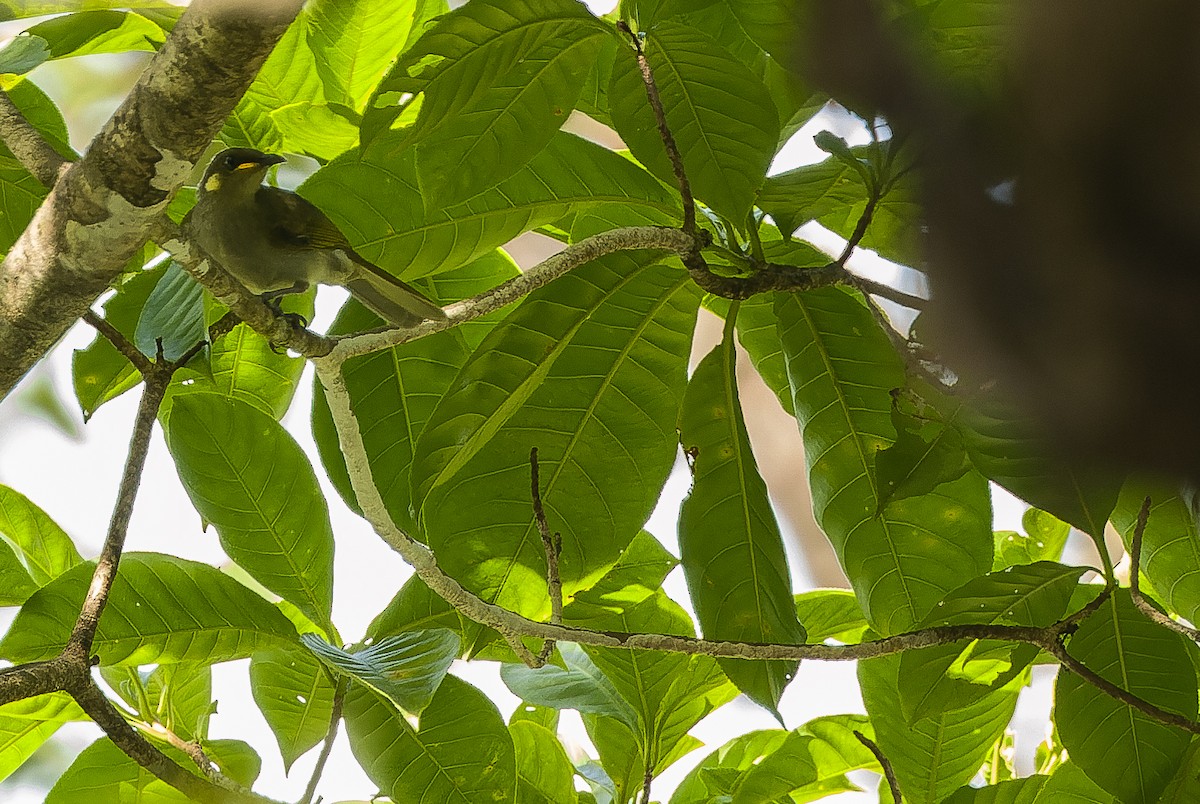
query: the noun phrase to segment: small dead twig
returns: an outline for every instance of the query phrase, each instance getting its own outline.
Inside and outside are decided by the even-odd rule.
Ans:
[[[854,735],[875,757],[880,764],[882,770],[895,804],[901,804],[902,796],[893,766],[876,743],[861,732],[854,730]]]
[[[548,593],[551,601],[551,623],[562,624],[563,609],[562,586],[559,563],[562,547],[562,537],[560,532],[551,533],[546,517],[540,490],[538,451],[537,447],[532,447],[530,453],[531,481],[531,496],[535,519],[546,555]],[[556,641],[551,639],[545,641],[538,657],[543,664],[553,652]]]

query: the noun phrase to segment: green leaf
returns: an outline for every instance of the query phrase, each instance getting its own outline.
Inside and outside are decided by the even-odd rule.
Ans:
[[[755,731],[735,737],[707,756],[684,778],[671,797],[670,804],[697,804],[709,802],[714,795],[731,795],[736,781],[743,774],[775,751],[787,740],[791,733],[780,729]]]
[[[1131,544],[1138,514],[1145,496],[1151,497],[1151,508],[1144,533],[1140,561],[1141,572],[1150,582],[1156,597],[1171,611],[1193,623],[1200,622],[1200,533],[1197,528],[1196,516],[1175,485],[1141,478],[1133,478],[1124,486],[1112,515],[1112,521],[1127,546]]]
[[[866,707],[876,731],[875,739],[884,755],[891,761],[907,801],[913,804],[936,804],[974,776],[982,764],[988,751],[1003,732],[1012,717],[1020,685],[1016,683],[988,694],[966,708],[935,717],[921,718],[910,724],[903,715],[898,694],[899,655],[858,662],[858,675]]]
[[[1054,717],[1060,738],[1072,759],[1094,782],[1126,804],[1144,804],[1157,801],[1179,765],[1190,743],[1189,733],[1164,724],[1112,698],[1072,673],[1060,671],[1056,682]],[[1067,646],[1073,656],[1109,682],[1164,709],[1192,718],[1198,709],[1196,676],[1181,636],[1152,623],[1135,608],[1127,592],[1119,589],[1096,613],[1083,621]]]
[[[600,714],[615,718],[632,728],[636,727],[637,715],[604,674],[581,648],[573,643],[558,643],[557,648],[566,668],[549,664],[536,670],[521,664],[502,664],[500,677],[511,692],[524,700],[537,705],[557,709],[573,709],[582,713]]]
[[[0,254],[6,253],[27,226],[46,194],[46,190],[25,168],[4,145],[0,142]],[[67,142],[67,130],[61,114],[53,102],[29,80],[20,80],[10,86],[6,81],[5,92],[14,105],[57,151],[66,157],[75,157]]]
[[[667,123],[673,135],[694,195],[722,216],[739,223],[745,220],[773,156],[780,133],[780,123],[772,97],[762,81],[705,32],[677,22],[659,22],[648,34],[643,45],[663,103]],[[608,93],[616,129],[637,159],[670,186],[677,183],[647,98],[642,78],[631,48],[619,48]]]
[[[274,606],[232,579],[208,565],[154,553],[126,553],[123,559],[92,649],[102,665],[137,665],[179,662],[215,663],[248,657],[260,649],[294,643],[295,628]],[[65,645],[91,581],[94,566],[91,562],[76,566],[31,596],[21,609],[6,636],[0,642],[0,655],[14,663],[50,659]]]
[[[318,744],[328,733],[333,710],[334,686],[320,661],[308,651],[298,647],[258,651],[251,659],[249,673],[253,698],[275,736],[287,773],[298,758]]]
[[[0,539],[0,606],[17,606],[22,604],[38,587],[18,557],[12,546],[6,541]]]
[[[687,275],[650,262],[645,254],[614,254],[586,264],[531,294],[475,351],[433,413],[416,445],[413,474],[422,525],[443,569],[488,600],[530,616],[549,609],[544,580],[545,552],[532,515],[528,457],[533,446],[539,448],[541,496],[551,528],[563,534],[561,574],[567,594],[590,585],[611,566],[652,511],[675,456],[675,424],[685,382],[686,363],[697,300]]]
[[[96,741],[80,752],[72,764],[55,783],[45,798],[46,804],[76,804],[82,800],[121,802],[154,802],[158,804],[188,804],[191,799],[159,779],[136,763],[106,737]]]
[[[403,50],[424,3],[413,0],[323,0],[313,4],[304,12],[308,25],[308,42],[314,54],[316,69],[324,84],[324,94],[328,99],[360,110],[376,85],[399,53]]]
[[[925,496],[892,501],[877,517],[881,495],[870,468],[876,451],[894,442],[895,432],[890,419],[891,391],[906,383],[900,359],[858,294],[834,287],[777,296],[776,305],[781,340],[808,461],[815,516],[837,552],[870,623],[881,634],[899,633],[918,623],[948,591],[991,567],[993,550],[989,491],[983,478],[973,471]]]
[[[101,53],[118,53],[132,51],[156,51],[165,40],[166,32],[156,23],[136,12],[111,10],[90,10],[59,16],[30,27],[26,33],[43,39],[48,45],[50,59],[79,56]]]
[[[992,399],[978,399],[964,405],[959,420],[965,444],[972,462],[980,472],[1018,497],[1087,533],[1095,540],[1100,539],[1109,515],[1115,506],[1122,479],[1104,468],[1077,464],[1051,452],[1046,439],[1031,420],[1019,418],[1001,403]]]
[[[51,58],[50,45],[45,39],[39,36],[25,32],[20,35],[12,38],[0,51],[0,74],[18,75],[27,73],[33,69]]]
[[[1003,782],[981,788],[963,787],[946,799],[944,804],[1036,804],[1040,801],[1045,802],[1045,798],[1041,795],[1050,777],[1039,775]]]
[[[529,722],[534,723],[556,734],[560,718],[560,713],[557,709],[545,707],[522,701],[509,717],[509,725],[511,730],[512,725],[519,722]]]
[[[345,713],[351,748],[367,774],[391,800],[415,804],[473,804],[513,800],[517,779],[513,742],[496,708],[479,690],[455,677],[447,675],[420,719],[419,728],[413,728],[391,704],[363,686],[353,685],[347,695]]]
[[[321,207],[347,236],[357,252],[369,260],[408,279],[438,273],[462,266],[525,232],[555,221],[587,204],[613,203],[661,211],[678,217],[678,203],[670,192],[644,170],[606,149],[562,132],[512,177],[466,202],[439,209],[427,210],[418,185],[413,149],[403,148],[403,132],[388,132],[377,137],[368,147],[348,152],[315,174],[300,188],[300,193]]]
[[[993,570],[1021,564],[1030,564],[1040,561],[1056,561],[1061,558],[1071,527],[1049,513],[1031,507],[1023,515],[1022,521],[1025,534],[1008,531],[996,532],[996,557]]]
[[[653,535],[642,529],[632,540],[609,571],[587,590],[576,595],[576,600],[583,598],[595,600],[610,594],[621,594],[637,586],[650,592],[658,589],[672,569],[679,563]]]
[[[551,141],[579,97],[587,67],[593,62],[608,31],[576,0],[476,0],[444,16],[403,55],[380,84],[376,98],[366,115],[363,144],[388,127],[404,107],[421,102],[416,122],[408,131],[408,145],[416,149],[416,167],[420,186],[431,208],[462,202],[512,176]],[[401,106],[379,106],[398,95]]]
[[[0,780],[7,778],[30,758],[64,723],[85,718],[84,714],[66,693],[51,693],[0,706]]]
[[[408,579],[382,612],[373,620],[367,630],[367,636],[374,640],[412,630],[443,628],[454,631],[461,631],[462,627],[459,616],[445,600],[432,592],[420,578],[414,575]]]
[[[315,634],[303,634],[301,640],[327,667],[368,687],[389,700],[399,709],[410,714],[418,714],[427,707],[459,651],[460,642],[457,634],[445,629],[409,631],[397,636],[386,637],[351,652],[334,647]]]
[[[348,107],[321,103],[301,102],[266,111],[266,116],[270,123],[284,135],[282,148],[288,151],[308,155],[323,162],[329,161],[354,147],[358,141],[358,119]]]
[[[342,371],[375,482],[394,522],[406,530],[415,531],[411,474],[414,444],[439,400],[484,335],[504,316],[501,310],[463,326],[455,327],[376,353],[347,361]],[[476,295],[520,274],[516,264],[501,249],[495,249],[461,268],[417,283],[419,289],[441,304]],[[351,508],[358,509],[321,384],[315,379],[313,429],[321,458],[336,488]],[[328,333],[334,336],[378,327],[382,320],[351,299],[343,306]]]
[[[931,407],[913,396],[898,393],[893,395],[892,421],[897,433],[897,440],[893,445],[876,453],[873,470],[881,493],[880,510],[890,501],[926,495],[942,484],[957,480],[971,469],[960,433]]]
[[[164,358],[169,361],[176,360],[193,347],[207,339],[203,299],[203,288],[176,263],[171,262],[145,303],[134,333],[134,343],[143,354],[152,359],[157,355],[157,341],[161,339]]]
[[[953,644],[936,646],[904,652],[900,660],[899,693],[904,716],[909,720],[936,715],[965,707],[1015,678],[1029,666],[1039,653],[1036,646],[965,640]],[[1069,567],[1051,562],[1012,567],[974,579],[948,594],[922,622],[921,627],[961,624],[1003,624],[1040,627],[1049,626],[1065,614],[1079,580],[1087,568]]]
[[[1181,764],[1171,782],[1158,801],[1158,804],[1186,804],[1193,801],[1200,800],[1200,740],[1193,739],[1185,760]]]
[[[850,771],[876,767],[878,763],[869,750],[855,740],[852,745],[844,742],[837,746],[798,730],[789,734],[779,747],[742,773],[733,788],[732,804],[771,804],[781,800],[806,801],[840,791],[851,791],[856,789],[844,775]],[[838,749],[851,749],[847,754]]]
[[[211,668],[207,663],[175,663],[160,665],[148,674],[145,683],[146,696],[154,710],[154,720],[185,740],[205,740],[208,735],[208,720],[215,707],[213,702]],[[135,673],[134,668],[122,668]]]
[[[271,417],[243,403],[211,394],[185,395],[174,401],[166,439],[184,486],[202,518],[216,526],[224,551],[262,585],[293,603],[319,624],[328,624],[332,604],[333,536],[326,505],[308,460],[291,436]]]
[[[798,619],[807,631],[807,643],[816,644],[832,639],[847,644],[861,642],[869,626],[852,591],[841,589],[815,589],[795,595],[795,605]]]
[[[82,558],[69,536],[40,508],[23,495],[7,486],[0,486],[0,533],[16,550],[24,561],[33,580],[39,586],[43,586],[82,562]]]
[[[518,781],[516,801],[520,804],[569,804],[576,801],[573,777],[574,769],[561,744],[554,733],[541,725],[527,721],[520,721],[509,725],[509,731],[514,743]]]
[[[724,339],[696,368],[688,384],[679,426],[681,443],[692,458],[693,485],[679,512],[680,556],[703,634],[709,639],[803,644],[806,632],[797,619],[783,540],[751,448],[737,392],[736,357],[731,330]],[[721,659],[720,666],[741,691],[776,715],[779,700],[799,662]]]

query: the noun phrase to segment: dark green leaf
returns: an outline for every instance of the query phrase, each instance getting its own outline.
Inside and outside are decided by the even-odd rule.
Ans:
[[[1193,739],[1185,759],[1181,764],[1164,793],[1158,800],[1158,804],[1185,804],[1200,800],[1200,740]]]
[[[772,98],[762,81],[710,36],[694,27],[667,20],[653,27],[643,44],[662,99],[667,123],[675,139],[694,194],[716,212],[740,224],[745,218],[763,181],[779,137],[780,123]],[[619,48],[608,93],[615,127],[638,160],[671,186],[677,184],[645,92],[642,77],[630,48]]]
[[[1166,725],[1114,699],[1072,673],[1060,670],[1056,683],[1054,717],[1063,746],[1069,751],[1072,760],[1097,784],[1126,804],[1146,804],[1157,801],[1181,762],[1191,740],[1188,732]],[[1161,708],[1193,719],[1197,710],[1197,679],[1181,636],[1152,623],[1135,608],[1127,592],[1119,589],[1096,613],[1083,621],[1067,646],[1073,656],[1108,681]]]
[[[920,621],[945,593],[991,567],[993,550],[989,493],[984,479],[973,471],[923,497],[892,501],[877,517],[881,495],[870,472],[873,453],[892,444],[896,435],[890,419],[891,391],[905,384],[902,363],[860,296],[836,287],[777,296],[775,309],[796,411],[807,452],[815,515],[838,554],[871,624],[885,635],[906,630]]]
[[[636,715],[628,703],[582,649],[572,643],[558,643],[558,649],[566,667],[562,668],[550,664],[535,670],[519,664],[505,664],[501,666],[501,677],[511,692],[526,701],[555,709],[572,709],[582,712],[605,715],[618,719],[632,728],[636,727]]]
[[[459,651],[460,642],[457,634],[445,629],[407,631],[401,635],[382,638],[372,644],[349,651],[334,647],[315,634],[302,634],[301,641],[330,669],[368,687],[389,700],[399,709],[411,714],[418,714],[427,707]]]
[[[45,196],[46,190],[25,168],[4,145],[0,142],[0,254],[6,253],[26,227]],[[61,114],[53,102],[29,80],[22,80],[6,87],[5,92],[14,105],[61,155],[73,157],[74,153],[67,143],[67,130]]]
[[[897,442],[875,454],[874,471],[881,496],[880,512],[889,501],[926,495],[942,484],[958,480],[971,469],[960,433],[930,406],[926,405],[918,398],[899,392],[893,395],[892,421],[897,433]]]
[[[806,634],[796,617],[783,539],[752,451],[738,396],[733,335],[731,326],[724,340],[697,366],[689,382],[679,423],[681,444],[692,457],[693,485],[679,512],[679,535],[682,563],[703,634],[711,639],[802,644]],[[762,662],[721,659],[721,667],[741,691],[776,715],[781,694],[797,669],[798,662]]]
[[[361,685],[353,685],[346,698],[345,716],[352,750],[371,780],[392,800],[409,804],[473,804],[513,800],[517,779],[513,742],[495,706],[477,689],[453,676],[447,676],[420,718],[419,728],[414,729],[390,703]]]
[[[296,605],[319,624],[327,624],[332,604],[333,537],[325,502],[306,457],[287,432],[269,416],[241,402],[211,394],[182,395],[174,402],[166,437],[185,488],[202,517],[215,525],[226,553],[264,586]]]
[[[0,74],[24,74],[51,58],[49,43],[42,37],[27,32],[11,39],[0,51]]]
[[[319,743],[328,732],[333,709],[334,685],[319,660],[308,651],[299,646],[258,652],[251,659],[249,673],[253,698],[275,736],[287,772],[298,758]]]
[[[1197,528],[1196,514],[1185,501],[1176,485],[1139,478],[1130,480],[1123,489],[1112,514],[1113,525],[1121,533],[1126,545],[1130,545],[1138,514],[1145,496],[1151,497],[1151,507],[1143,537],[1140,567],[1145,578],[1149,580],[1156,597],[1171,611],[1194,623],[1200,622],[1200,533]]]
[[[138,665],[179,662],[213,663],[249,657],[257,650],[295,643],[295,628],[274,606],[232,579],[207,565],[153,553],[127,553],[123,559],[92,649],[102,665]],[[13,662],[46,660],[57,654],[66,643],[90,583],[94,566],[90,563],[78,565],[32,595],[19,612],[8,634],[0,642],[0,655]]]
[[[134,333],[134,343],[143,354],[153,359],[157,356],[159,339],[162,344],[163,355],[167,361],[176,360],[207,337],[203,299],[203,288],[173,261],[146,300]]]
[[[461,625],[459,617],[446,601],[431,591],[423,581],[415,575],[409,578],[385,608],[373,621],[367,630],[367,636],[372,639],[395,635],[405,631],[438,628],[460,631]]]

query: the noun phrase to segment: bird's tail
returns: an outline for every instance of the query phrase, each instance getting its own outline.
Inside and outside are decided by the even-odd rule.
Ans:
[[[397,326],[411,327],[425,320],[441,321],[447,318],[443,310],[412,287],[362,259],[355,261],[361,269],[344,285],[353,296],[374,312]]]

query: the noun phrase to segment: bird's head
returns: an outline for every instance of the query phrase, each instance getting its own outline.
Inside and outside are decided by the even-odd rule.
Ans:
[[[229,148],[219,153],[213,158],[205,172],[199,186],[199,193],[214,192],[220,190],[227,191],[242,188],[248,192],[258,187],[262,182],[268,169],[273,165],[287,161],[282,156],[264,153],[251,148]]]

